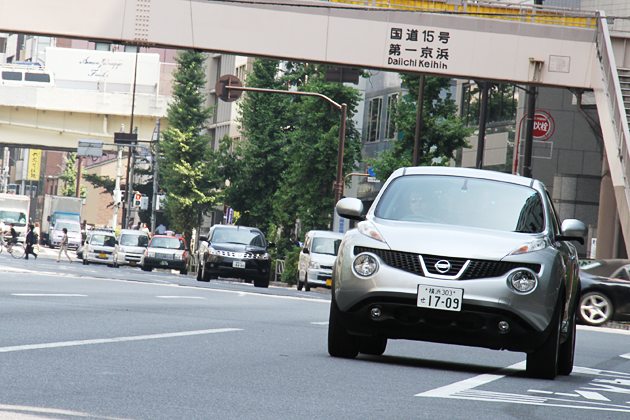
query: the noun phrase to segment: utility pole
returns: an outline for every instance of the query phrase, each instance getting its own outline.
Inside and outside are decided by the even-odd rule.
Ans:
[[[122,203],[120,185],[121,174],[122,158],[122,147],[118,145],[117,162],[117,174],[115,183],[114,198],[114,209],[112,223],[112,228],[115,229],[117,228],[118,211]]]
[[[76,188],[76,192],[75,197],[80,198],[81,196],[81,182],[82,162],[82,156],[77,156],[77,171]]]
[[[158,170],[159,148],[159,143],[160,127],[161,121],[158,117],[156,123],[156,128],[153,139],[155,146],[155,152],[153,160],[153,195],[152,202],[151,225],[151,233],[154,234],[156,226],[157,197],[158,195]]]
[[[129,226],[131,213],[133,190],[134,176],[135,158],[137,142],[133,142],[133,143],[129,149],[129,157],[130,165],[127,172],[128,176],[127,185],[127,193],[126,201],[127,205],[126,218],[124,228],[128,228]],[[133,131],[137,132],[137,128]]]
[[[486,128],[487,112],[487,108],[489,88],[489,83],[486,81],[482,81],[477,83],[482,92],[479,118],[478,141],[477,147],[476,168],[479,169],[483,169],[483,157],[485,146],[485,136]]]
[[[419,150],[420,142],[421,128],[423,121],[423,108],[424,96],[425,78],[425,74],[421,73],[419,81],[419,89],[418,98],[417,113],[415,133],[414,142],[414,147],[412,161],[412,166],[418,166],[419,162]]]
[[[533,133],[537,88],[531,85],[530,88],[527,92],[527,110],[526,131],[522,173],[523,176],[530,178],[532,177],[532,164],[533,142]]]

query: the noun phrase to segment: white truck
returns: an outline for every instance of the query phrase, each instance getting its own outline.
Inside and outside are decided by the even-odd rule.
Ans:
[[[41,224],[41,243],[44,245],[50,245],[50,235],[57,220],[61,219],[74,220],[81,223],[81,219],[83,202],[83,198],[51,195],[45,195],[44,200]]]
[[[0,193],[0,220],[5,224],[5,231],[9,231],[11,223],[13,224],[15,229],[18,234],[20,243],[25,241],[30,209],[30,197],[25,195],[18,195],[14,194]]]

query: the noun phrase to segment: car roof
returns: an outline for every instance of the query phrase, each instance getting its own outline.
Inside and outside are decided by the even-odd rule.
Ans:
[[[75,220],[65,219],[58,219],[54,222],[57,223],[61,222],[68,223],[77,224],[81,225],[80,224],[79,222]]]
[[[458,176],[499,181],[512,183],[532,187],[536,180],[526,177],[501,172],[478,169],[470,168],[451,167],[439,166],[420,166],[418,167],[408,167],[400,168],[393,173],[391,177],[397,176],[420,175],[439,175]]]
[[[119,236],[121,234],[132,234],[148,236],[149,235],[145,232],[141,230],[129,229],[122,229],[118,232]]]
[[[343,233],[336,232],[330,231],[316,230],[312,230],[307,233],[307,235],[311,235],[314,237],[319,237],[338,238],[342,238],[346,235]]]

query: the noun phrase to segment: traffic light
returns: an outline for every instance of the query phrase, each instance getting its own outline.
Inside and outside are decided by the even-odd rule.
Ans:
[[[148,209],[149,201],[149,197],[147,196],[142,196],[141,199],[140,209],[142,210],[146,210]]]
[[[135,193],[133,199],[133,207],[138,208],[141,206],[142,195],[139,193]]]

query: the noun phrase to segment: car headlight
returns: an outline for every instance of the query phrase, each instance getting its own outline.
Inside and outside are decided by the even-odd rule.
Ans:
[[[359,254],[355,259],[353,263],[353,267],[355,272],[359,275],[364,277],[368,277],[372,275],[377,271],[378,267],[378,263],[376,259],[372,255],[368,254]]]
[[[385,242],[380,233],[376,228],[372,222],[368,221],[361,221],[357,226],[360,233],[364,235],[382,242]]]
[[[309,263],[308,268],[313,269],[320,269],[320,264],[317,262],[312,261],[310,262]]]
[[[207,252],[212,255],[217,255],[218,253],[218,251],[213,248],[210,245],[207,249]]]
[[[256,257],[258,259],[265,260],[269,260],[271,257],[272,256],[268,253],[264,253],[262,254],[257,254]]]
[[[544,238],[539,238],[528,243],[524,244],[518,248],[512,251],[509,255],[517,255],[541,250],[551,245],[548,240]]]
[[[507,279],[508,285],[516,292],[525,294],[529,293],[535,289],[538,281],[536,273],[531,270],[524,268],[520,268],[513,271],[509,274]]]
[[[147,250],[147,253],[145,255],[149,257],[154,258],[155,256],[155,252],[148,252]]]
[[[181,260],[183,259],[183,255],[177,254],[174,255],[174,260]]]

